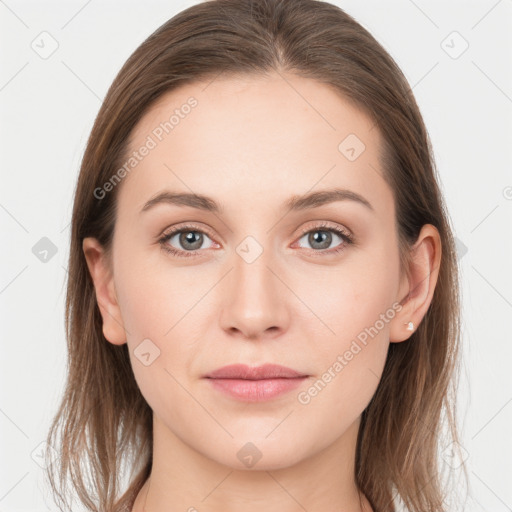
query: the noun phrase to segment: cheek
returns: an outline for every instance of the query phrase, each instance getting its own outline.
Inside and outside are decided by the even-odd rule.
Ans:
[[[184,293],[181,282],[167,278],[163,279],[161,271],[142,262],[138,265],[127,261],[125,265],[119,265],[116,277],[120,284],[116,285],[119,303],[127,336],[127,342],[134,376],[140,391],[151,408],[155,411],[163,411],[171,396],[176,404],[183,400],[180,410],[186,407],[187,396],[183,396],[183,391],[177,382],[184,382],[184,372],[188,366],[189,354],[194,348],[194,335],[187,328],[194,312],[193,303],[200,298],[199,290],[194,294],[191,287]]]
[[[133,369],[141,389],[154,385],[149,381],[152,375],[164,373],[168,380],[170,375],[165,374],[165,369],[182,374],[189,366],[189,361],[197,347],[197,343],[202,337],[207,312],[204,306],[204,295],[211,286],[212,279],[211,272],[200,272],[191,268],[172,268],[163,255],[157,260],[136,255],[132,253],[130,257],[120,261],[116,268],[116,291],[126,333]],[[149,372],[140,359],[141,351],[155,359]]]
[[[318,372],[308,387],[298,398],[304,413],[319,431],[329,426],[328,431],[337,435],[356,419],[368,405],[378,386],[386,360],[389,343],[389,324],[396,312],[392,307],[393,277],[391,272],[385,272],[375,264],[372,271],[366,264],[359,273],[348,267],[314,283],[324,286],[311,288],[306,296],[306,286],[303,291],[305,301],[320,318],[321,322],[309,315],[309,332],[314,331],[308,350]]]
[[[304,300],[319,319],[308,313],[309,333],[313,332],[309,349],[318,371],[317,382],[304,397],[305,402],[311,401],[311,410],[326,407],[341,415],[348,413],[352,419],[363,411],[377,388],[386,360],[389,343],[390,323],[397,311],[393,308],[394,294],[399,274],[392,269],[398,268],[393,257],[372,251],[372,257],[367,253],[362,253],[336,269],[317,277],[313,282],[304,280],[301,292]]]
[[[153,248],[150,254],[145,252],[133,253],[133,247],[129,258],[120,258],[116,267],[116,290],[118,290],[118,299],[126,329],[134,343],[138,337],[153,337],[164,341],[171,333],[173,327],[199,299],[201,290],[197,280],[184,280],[182,274],[179,269],[172,270],[164,255],[159,253],[159,248]]]
[[[314,279],[307,275],[298,280],[297,295],[302,298],[309,308],[308,317],[317,316],[318,334],[329,339],[338,340],[342,343],[355,337],[366,328],[370,328],[381,318],[381,314],[388,312],[388,316],[393,313],[392,307],[398,276],[393,271],[393,262],[389,260],[389,255],[386,259],[374,257],[370,259],[363,254],[336,268],[332,267],[321,273],[317,273]],[[383,330],[387,331],[387,322]]]

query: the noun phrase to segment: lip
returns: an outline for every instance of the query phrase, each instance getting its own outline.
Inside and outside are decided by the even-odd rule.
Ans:
[[[239,364],[235,364],[222,367],[204,376],[214,388],[225,393],[238,400],[250,402],[257,402],[270,400],[294,389],[310,376],[280,365],[266,364],[255,367]]]
[[[284,366],[273,364],[264,364],[260,366],[252,367],[242,364],[232,364],[213,371],[204,376],[207,378],[222,379],[239,379],[256,380],[265,379],[304,377],[308,375],[305,374]]]

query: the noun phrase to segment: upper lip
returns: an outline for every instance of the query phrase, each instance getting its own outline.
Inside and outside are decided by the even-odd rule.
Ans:
[[[232,364],[213,371],[205,375],[204,378],[225,379],[235,379],[258,380],[276,378],[291,378],[306,377],[307,375],[292,369],[280,365],[272,364],[265,364],[260,366],[252,367],[242,364]]]

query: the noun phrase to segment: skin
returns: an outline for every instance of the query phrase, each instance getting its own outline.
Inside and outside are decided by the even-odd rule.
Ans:
[[[102,315],[105,339],[116,345],[127,343],[136,380],[154,415],[153,472],[136,499],[133,511],[162,512],[172,510],[289,512],[331,510],[351,512],[372,510],[365,497],[361,508],[354,475],[356,438],[362,413],[377,389],[390,343],[408,342],[407,321],[418,325],[429,307],[437,280],[441,249],[439,234],[434,226],[425,224],[412,251],[411,279],[400,273],[393,193],[382,177],[379,156],[381,136],[369,118],[325,84],[288,74],[271,74],[265,77],[218,78],[209,84],[193,83],[166,94],[145,114],[133,132],[130,149],[137,150],[156,127],[193,95],[199,103],[121,182],[112,257],[109,263],[96,239],[85,238],[83,248]],[[311,376],[297,389],[266,402],[245,403],[218,392],[202,375],[232,362],[254,366],[267,362],[282,364]],[[408,295],[400,310],[361,349],[308,404],[298,402],[298,393],[309,389],[350,347],[353,339]],[[292,196],[335,187],[350,189],[368,199],[374,211],[352,200],[339,201],[304,211],[288,213],[282,204]],[[158,243],[159,234],[186,221],[205,233],[197,256],[186,258],[167,254]],[[141,214],[143,204],[163,189],[208,195],[224,207],[219,215],[182,205],[160,204]],[[325,252],[346,243],[333,232],[331,242],[323,246],[300,231],[317,229],[324,223],[350,231],[356,241],[337,254]],[[351,162],[337,148],[351,132],[364,142],[365,150]],[[250,265],[236,250],[249,234],[260,244],[264,252]],[[161,354],[147,367],[133,351],[148,337]],[[236,455],[250,441],[263,456],[251,469]],[[192,248],[177,235],[166,243],[184,252]]]

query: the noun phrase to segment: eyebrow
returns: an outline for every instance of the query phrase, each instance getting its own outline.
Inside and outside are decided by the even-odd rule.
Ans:
[[[293,211],[301,211],[319,207],[334,202],[347,200],[359,203],[375,213],[374,209],[370,202],[362,196],[352,191],[346,189],[334,188],[336,189],[323,190],[310,193],[303,195],[297,195],[293,196],[284,203],[283,207]],[[147,211],[158,204],[170,204],[180,206],[186,206],[214,213],[222,213],[223,209],[215,200],[207,196],[199,194],[175,192],[164,190],[145,203],[140,213]]]

